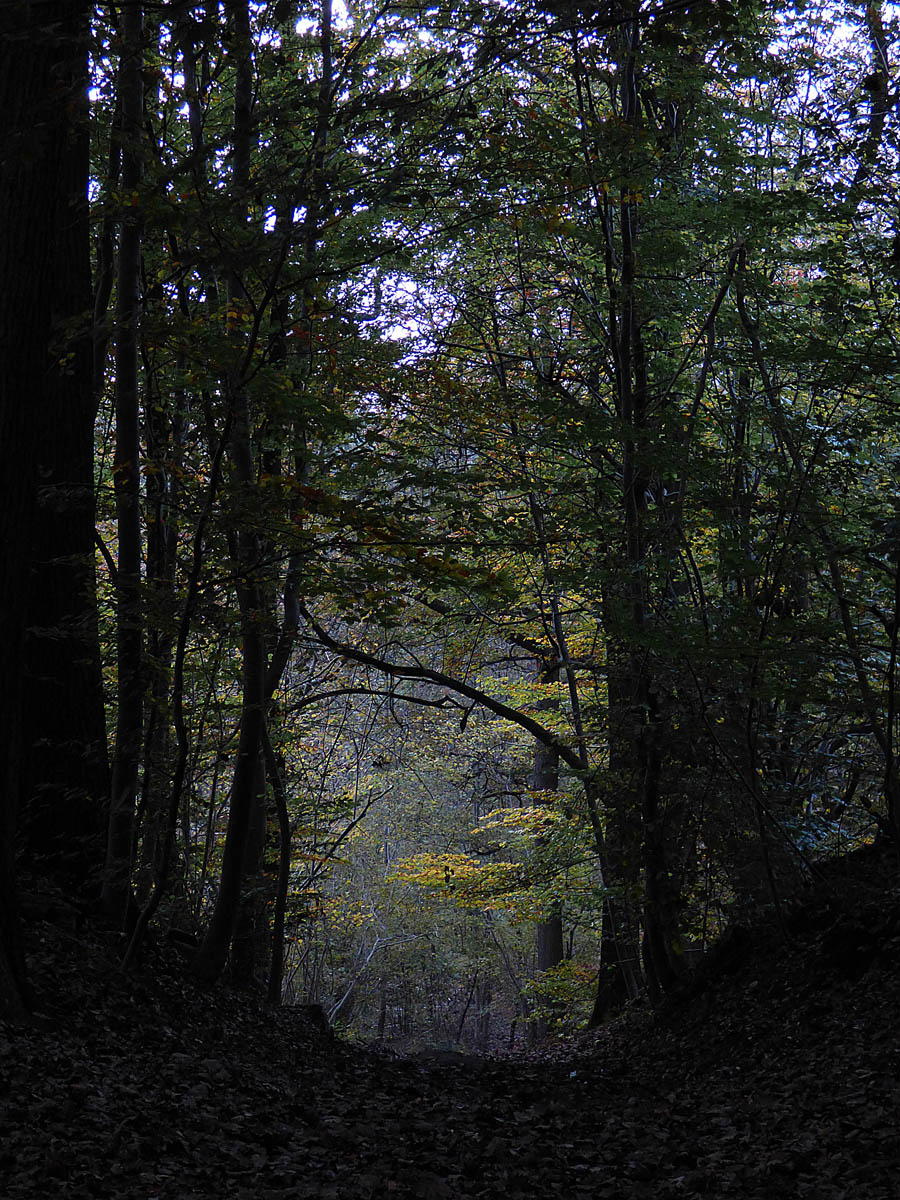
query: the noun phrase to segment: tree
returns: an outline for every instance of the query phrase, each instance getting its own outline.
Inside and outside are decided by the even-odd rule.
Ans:
[[[81,678],[79,643],[89,637],[89,601],[82,584],[91,576],[83,561],[85,514],[90,512],[91,462],[83,450],[92,430],[90,291],[86,212],[87,162],[84,121],[88,5],[76,0],[6,5],[0,13],[0,94],[3,116],[0,198],[5,216],[0,255],[0,354],[4,374],[0,396],[0,517],[3,561],[0,570],[3,623],[2,803],[0,810],[0,1000],[6,1012],[20,1016],[29,1001],[18,926],[15,875],[15,848],[22,794],[42,784],[41,775],[33,766],[31,740],[46,732],[53,740],[45,753],[68,763],[85,754],[78,735],[86,728],[72,699]],[[47,784],[54,794],[36,801],[52,820],[53,838],[35,835],[33,842],[64,862],[61,841],[72,831],[68,803],[94,825],[93,808],[103,797],[62,793],[58,759],[48,769]],[[37,718],[28,670],[41,670],[46,659],[34,642],[50,636],[61,639],[60,671],[50,671],[62,689],[51,698],[62,705],[45,724]],[[46,531],[53,525],[76,534],[74,567],[59,566],[59,539]],[[51,591],[37,614],[28,610],[33,577]],[[77,583],[77,596],[65,595],[59,580]],[[73,873],[79,881],[86,876],[82,866],[87,853]],[[42,628],[29,634],[29,625],[37,616]],[[46,710],[52,699],[45,693],[41,699]]]
[[[483,210],[464,247],[452,235],[423,253],[422,279],[441,279],[429,393],[408,426],[411,446],[422,439],[423,412],[432,438],[445,445],[445,430],[461,428],[466,451],[439,516],[469,554],[445,609],[504,629],[537,606],[544,626],[530,634],[567,659],[552,609],[561,599],[596,622],[595,661],[575,666],[569,714],[573,747],[593,737],[591,763],[571,759],[599,816],[597,844],[610,889],[610,938],[632,996],[643,977],[653,993],[670,987],[680,968],[691,845],[717,843],[736,891],[748,863],[721,842],[721,829],[761,865],[771,899],[803,865],[804,789],[792,783],[804,750],[777,733],[816,705],[822,680],[808,651],[809,626],[776,597],[787,587],[800,598],[814,539],[830,524],[809,497],[845,469],[827,433],[810,438],[808,455],[797,449],[804,432],[786,411],[773,362],[804,362],[791,397],[795,412],[809,400],[811,348],[796,341],[796,311],[781,354],[766,359],[746,297],[751,286],[763,315],[788,286],[796,253],[791,238],[807,238],[811,219],[841,220],[794,184],[812,116],[797,103],[811,59],[798,53],[790,74],[765,66],[766,38],[753,44],[753,62],[736,38],[741,18],[700,7],[680,30],[671,15],[622,6],[609,23],[565,22],[494,48],[504,81],[493,78],[476,97],[489,149],[464,157]],[[516,564],[529,585],[491,607],[471,584],[487,556]],[[602,723],[578,729],[579,690],[590,671]],[[837,377],[811,402],[818,420],[834,421]],[[398,659],[384,668],[453,685],[464,682]],[[708,803],[718,778],[741,797],[732,808]],[[848,640],[853,631],[846,599],[839,607]],[[711,530],[719,537],[719,561],[706,552]],[[736,440],[722,443],[717,430],[731,426]],[[746,487],[747,455],[758,482]],[[748,272],[750,240],[760,264]],[[696,738],[711,751],[702,762]]]
[[[140,140],[144,102],[143,72],[144,10],[138,0],[131,0],[124,9],[118,87],[121,128],[112,135],[121,137],[121,184],[124,196],[120,221],[117,260],[115,341],[115,421],[116,443],[113,467],[118,553],[116,576],[117,691],[115,744],[103,900],[109,914],[125,926],[132,902],[131,882],[135,839],[135,821],[144,706],[144,629],[142,583],[143,550],[140,483],[141,476],[139,338],[142,223],[140,187],[142,175],[142,151]]]
[[[563,928],[601,938],[595,1019],[644,990],[656,999],[676,983],[689,946],[708,943],[729,905],[775,902],[845,837],[892,832],[897,820],[897,570],[892,433],[896,271],[891,20],[870,3],[838,37],[824,8],[616,3],[606,10],[444,4],[426,12],[307,3],[165,7],[145,23],[139,4],[96,20],[91,201],[97,232],[93,370],[89,357],[85,138],[79,106],[28,124],[53,73],[74,98],[85,93],[81,5],[21,3],[3,26],[14,86],[4,189],[31,268],[1,326],[17,351],[10,397],[41,377],[38,407],[4,406],[11,460],[7,589],[12,712],[6,761],[18,798],[4,809],[7,863],[17,833],[30,862],[81,888],[98,874],[97,828],[107,790],[99,644],[116,743],[104,898],[120,922],[139,900],[129,962],[154,918],[200,932],[195,974],[261,982],[273,935],[292,924],[291,878],[317,887],[368,799],[346,809],[348,765],[365,779],[372,726],[414,705],[460,721],[462,745],[496,720],[481,766],[506,780],[503,822],[528,821],[541,805],[566,814],[480,870],[465,843],[479,823],[451,830],[457,889],[485,901],[459,938],[472,960],[451,971],[466,1021],[504,975],[522,1010],[535,949],[497,913],[500,892],[544,922],[544,966],[561,958]],[[331,1004],[376,1003],[375,1026],[390,1027],[393,995],[449,1013],[408,983],[406,966],[421,948],[390,933],[402,907],[358,834],[360,873],[378,916],[342,942]],[[91,429],[98,396],[102,634],[98,640],[92,568]],[[306,747],[310,712],[341,722],[329,765]],[[29,72],[17,59],[39,10],[58,33]],[[327,831],[305,827],[297,779],[314,777]],[[7,978],[23,978],[13,916],[8,919]],[[65,265],[51,299],[44,291],[53,254]],[[276,944],[267,986],[277,994],[282,960]],[[107,335],[116,358],[105,384]]]

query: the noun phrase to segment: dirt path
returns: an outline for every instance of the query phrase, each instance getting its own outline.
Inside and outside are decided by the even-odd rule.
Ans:
[[[296,1012],[273,1012],[224,990],[202,995],[183,985],[177,964],[149,963],[142,978],[115,972],[101,942],[38,928],[31,958],[46,1003],[39,1023],[22,1031],[0,1026],[0,1195],[11,1200],[363,1200],[386,1197],[588,1198],[595,1200],[806,1197],[817,1200],[896,1200],[900,1193],[900,909],[881,903],[866,916],[811,919],[792,947],[772,947],[761,933],[746,937],[692,994],[660,1014],[637,1011],[608,1031],[551,1049],[530,1061],[396,1059],[333,1043]]]

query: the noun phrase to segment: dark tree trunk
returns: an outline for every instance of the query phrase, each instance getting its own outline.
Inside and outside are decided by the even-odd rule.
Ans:
[[[51,355],[66,358],[65,368],[47,380],[47,409],[36,447],[37,503],[32,526],[23,707],[25,766],[22,782],[22,834],[27,858],[54,872],[65,884],[80,888],[89,882],[98,889],[103,860],[103,830],[109,784],[94,565],[93,427],[96,407],[92,383],[90,313],[92,306],[87,203],[88,157],[87,116],[85,109],[86,61],[83,48],[69,69],[74,115],[57,172],[56,185],[64,199],[54,232],[53,295],[55,321],[73,322],[66,334],[59,328],[51,333]]]
[[[630,677],[635,657],[629,654],[619,640],[620,635],[612,634],[608,645],[609,777],[604,865],[605,884],[610,889],[604,903],[601,973],[591,1026],[595,1026],[640,994],[642,985],[639,954],[640,936],[642,831],[638,751],[641,730],[634,725],[641,720],[634,697],[635,681]],[[607,607],[605,618],[608,631],[621,627],[621,615]]]
[[[0,337],[0,667],[0,937],[0,1011],[13,1018],[25,1016],[29,1000],[17,907],[15,853],[20,795],[30,774],[31,757],[22,715],[26,697],[26,630],[31,620],[28,605],[38,513],[39,468],[60,461],[42,439],[61,436],[61,414],[90,410],[84,387],[82,340],[75,338],[72,362],[63,364],[63,325],[85,317],[81,305],[87,245],[78,250],[79,237],[87,237],[83,214],[87,180],[81,128],[85,106],[87,4],[80,0],[60,0],[36,5],[24,2],[0,7]]]
[[[618,274],[616,286],[610,290],[609,319],[616,392],[616,412],[621,429],[623,535],[612,573],[611,595],[607,598],[605,617],[608,640],[609,761],[612,794],[607,825],[607,863],[618,892],[607,898],[603,957],[622,977],[614,980],[609,970],[602,971],[592,1023],[597,1024],[622,998],[633,998],[641,985],[639,957],[644,827],[648,780],[646,729],[651,696],[653,663],[646,639],[648,596],[645,526],[648,488],[649,394],[643,331],[638,307],[636,258],[641,214],[633,193],[623,186],[616,210],[620,248],[613,254],[611,238],[607,246],[607,276]],[[618,73],[622,122],[637,128],[641,120],[638,61],[640,38],[638,7],[630,0],[624,0],[619,9],[621,21],[616,33],[620,58]],[[611,229],[614,209],[611,201],[606,216]]]
[[[140,307],[141,226],[139,205],[122,214],[119,243],[115,360],[116,382],[116,443],[114,473],[118,536],[117,603],[117,719],[103,900],[109,914],[125,925],[131,901],[131,882],[135,816],[143,714],[141,578],[142,564],[138,363],[138,323]],[[139,145],[143,112],[142,48],[143,38],[143,10],[138,0],[132,0],[124,9],[119,85],[122,116],[122,188],[125,196],[136,196],[142,175]]]
[[[651,704],[642,747],[643,773],[642,788],[644,901],[643,910],[643,942],[642,947],[645,974],[651,996],[655,1000],[672,988],[681,973],[683,960],[680,950],[679,909],[680,895],[675,873],[671,868],[673,827],[667,820],[660,801],[661,762],[655,704]]]
[[[173,660],[177,632],[176,559],[180,499],[180,474],[185,402],[184,393],[179,390],[168,405],[154,387],[145,408],[146,458],[151,466],[146,479],[147,528],[146,545],[147,709],[144,737],[143,770],[137,820],[141,833],[141,854],[135,880],[137,893],[143,902],[158,878],[166,850],[169,806],[171,796],[170,781],[174,778],[176,752],[172,736],[172,711],[170,702]]]
[[[263,590],[258,580],[259,562],[258,539],[252,530],[242,529],[236,535],[235,569],[241,622],[242,663],[241,676],[242,697],[239,738],[234,771],[219,890],[206,936],[192,964],[192,972],[201,982],[211,983],[220,975],[225,965],[239,913],[251,831],[258,806],[265,713],[266,654],[260,616],[264,609]],[[245,493],[254,478],[249,408],[246,392],[238,386],[229,400],[233,426],[230,446],[234,484]]]
[[[272,943],[270,967],[267,985],[267,999],[274,1007],[281,1004],[284,970],[284,945],[285,917],[290,878],[291,856],[291,828],[283,779],[282,766],[271,744],[267,730],[264,730],[264,748],[267,777],[275,799],[279,836],[279,865],[272,924]]]
[[[537,967],[539,972],[548,971],[559,965],[564,960],[564,945],[561,907],[558,902],[537,928]],[[531,786],[538,792],[557,792],[559,784],[559,753],[557,748],[535,743]],[[539,662],[538,667],[539,682],[543,684],[555,682],[559,679],[559,668],[555,665],[549,669]],[[538,711],[551,711],[558,708],[558,701],[553,697],[540,699],[536,707]],[[543,1018],[538,1021],[537,1036],[546,1036],[548,1029],[547,1021]]]
[[[243,517],[234,537],[234,565],[241,622],[242,656],[242,692],[239,740],[233,779],[219,890],[206,935],[190,970],[201,982],[212,983],[221,973],[225,965],[238,918],[248,853],[248,842],[258,801],[265,713],[266,655],[261,618],[264,608],[264,596],[259,577],[260,549],[258,536]],[[246,0],[232,0],[228,7],[236,43],[243,47],[236,64],[233,147],[233,193],[243,204],[250,178],[253,81],[249,47],[249,12]],[[237,372],[226,383],[231,431],[229,450],[237,507],[244,507],[256,478],[249,401],[243,380]],[[229,309],[243,307],[243,293],[239,279],[233,275],[229,285]]]
[[[267,908],[267,891],[264,868],[267,829],[266,780],[262,753],[257,761],[257,773],[244,848],[243,877],[243,888],[232,940],[230,971],[230,979],[239,987],[249,989],[262,984],[262,971],[270,965]]]
[[[89,167],[86,99],[87,67],[85,44],[73,24],[69,33],[60,28],[58,52],[66,56],[53,80],[62,136],[52,183],[59,209],[52,233],[42,231],[53,251],[52,284],[41,282],[51,294],[53,308],[47,346],[48,356],[66,365],[46,378],[46,409],[35,452],[37,499],[31,531],[31,568],[29,574],[23,712],[24,768],[21,782],[22,834],[26,856],[57,874],[65,884],[80,887],[90,879],[99,886],[104,810],[109,785],[94,572],[93,428],[95,409],[91,366],[90,317],[92,306],[87,195]],[[56,5],[72,14],[84,5]]]
[[[561,913],[557,907],[546,919],[539,924],[537,932],[537,949],[538,971],[544,971],[554,968],[564,961],[564,945],[562,921]]]

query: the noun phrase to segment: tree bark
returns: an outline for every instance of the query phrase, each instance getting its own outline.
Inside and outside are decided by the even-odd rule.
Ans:
[[[28,860],[54,872],[64,884],[80,887],[90,879],[98,886],[102,855],[101,832],[108,777],[94,572],[93,431],[95,407],[90,365],[91,286],[87,203],[88,161],[86,29],[80,25],[84,5],[55,5],[60,23],[45,52],[57,56],[52,68],[53,100],[43,99],[60,111],[46,114],[37,106],[29,115],[37,132],[46,117],[61,135],[51,176],[46,182],[58,211],[52,228],[41,231],[53,256],[53,274],[39,283],[50,292],[51,324],[43,333],[51,374],[45,377],[45,409],[35,451],[36,505],[30,530],[31,558],[28,587],[24,690],[22,700],[24,759],[20,783],[21,837]],[[15,232],[7,225],[9,243],[16,255]],[[23,281],[20,277],[10,293],[17,298]],[[19,275],[29,267],[20,258]]]
[[[537,968],[540,973],[556,968],[564,960],[564,943],[561,905],[557,902],[547,917],[537,925]],[[557,792],[559,784],[559,754],[557,748],[537,742],[535,745],[531,785],[537,792]],[[539,682],[543,684],[555,682],[559,679],[559,669],[555,665],[549,669],[539,662],[538,667]],[[536,707],[540,711],[551,711],[558,708],[558,701],[553,697],[540,699]],[[548,1023],[544,1017],[537,1022],[537,1036],[544,1037],[548,1032]]]
[[[93,468],[96,401],[92,377],[91,309],[92,305],[87,194],[89,167],[86,91],[87,64],[84,45],[73,47],[73,57],[58,85],[70,89],[68,102],[55,101],[69,111],[69,126],[55,181],[63,202],[52,236],[55,252],[51,293],[59,328],[51,333],[52,353],[64,363],[48,387],[48,407],[36,447],[37,501],[32,528],[23,707],[25,762],[21,794],[23,847],[27,860],[53,872],[65,886],[99,888],[103,857],[103,833],[109,783],[94,564],[95,518]]]
[[[279,836],[279,866],[272,924],[272,948],[267,988],[267,1000],[273,1007],[281,1004],[284,969],[284,938],[287,897],[290,883],[291,849],[292,843],[290,821],[281,767],[266,728],[263,734],[267,777],[275,799]]]
[[[212,983],[224,969],[239,913],[251,825],[258,796],[265,715],[266,655],[262,624],[264,598],[259,576],[259,541],[255,530],[241,517],[234,539],[234,563],[242,642],[242,695],[239,737],[223,857],[220,885],[207,932],[190,969],[201,982]],[[243,206],[250,179],[253,81],[250,48],[249,12],[246,0],[231,0],[228,10],[237,47],[234,110],[233,156],[233,192]],[[243,506],[255,481],[254,459],[249,399],[238,370],[225,383],[231,429],[229,452],[237,507]],[[243,294],[239,278],[232,274],[229,284],[229,312],[243,307]]]
[[[230,980],[237,986],[249,990],[262,983],[261,972],[269,965],[264,960],[268,947],[267,890],[263,866],[265,855],[267,829],[266,774],[262,752],[257,758],[257,773],[244,846],[243,881],[241,896],[231,942]],[[265,737],[264,723],[260,734]]]
[[[29,772],[30,755],[22,713],[26,694],[26,638],[40,467],[47,459],[40,439],[58,436],[58,417],[70,405],[84,413],[80,343],[76,340],[73,374],[60,356],[61,325],[85,316],[78,308],[85,258],[77,243],[87,233],[80,207],[86,203],[86,182],[80,126],[83,119],[88,5],[82,0],[59,0],[37,6],[25,1],[0,8],[0,207],[3,223],[0,241],[0,620],[4,636],[0,637],[0,932],[0,1012],[11,1018],[24,1018],[30,1003],[18,913],[15,862],[20,796]]]
[[[609,762],[611,790],[606,839],[608,868],[620,894],[607,897],[605,924],[611,936],[603,957],[609,964],[608,948],[622,978],[613,982],[608,971],[602,972],[592,1023],[599,1023],[618,1001],[633,997],[640,988],[640,925],[656,951],[645,958],[645,981],[654,995],[670,983],[669,959],[662,952],[665,940],[658,921],[656,880],[664,871],[665,850],[659,814],[660,769],[656,746],[655,657],[646,637],[650,607],[645,523],[651,476],[649,461],[651,434],[647,357],[637,291],[637,248],[640,226],[639,206],[631,183],[621,187],[614,218],[612,203],[606,205],[607,244],[606,271],[609,284],[609,325],[616,393],[616,413],[622,432],[621,489],[623,532],[620,549],[611,565],[611,584],[604,617],[608,640]],[[642,119],[639,63],[641,30],[638,6],[627,0],[620,7],[618,88],[622,122],[637,131]],[[613,251],[613,220],[617,221],[619,247]]]
[[[138,324],[140,303],[141,227],[138,190],[142,174],[139,142],[143,112],[142,44],[143,40],[143,8],[134,0],[124,7],[119,86],[122,115],[122,189],[125,206],[120,227],[118,269],[115,362],[116,384],[116,441],[114,475],[118,537],[118,559],[116,583],[117,615],[117,717],[103,901],[110,916],[125,925],[131,900],[131,882],[136,801],[142,733],[143,699],[142,665],[143,627],[141,596],[142,548],[140,500],[140,433],[138,367]]]

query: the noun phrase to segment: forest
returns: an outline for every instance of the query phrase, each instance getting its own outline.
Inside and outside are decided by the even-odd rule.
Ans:
[[[662,1003],[733,925],[763,917],[786,935],[802,894],[844,856],[900,845],[900,368],[900,216],[897,66],[900,12],[885,0],[384,0],[7,0],[0,8],[0,670],[0,1011],[13,1022],[41,1006],[25,930],[50,911],[105,929],[111,956],[127,970],[176,945],[182,978],[208,988],[224,980],[277,1006],[310,1005],[342,1038],[412,1050],[504,1051],[599,1027],[628,1006]]]

